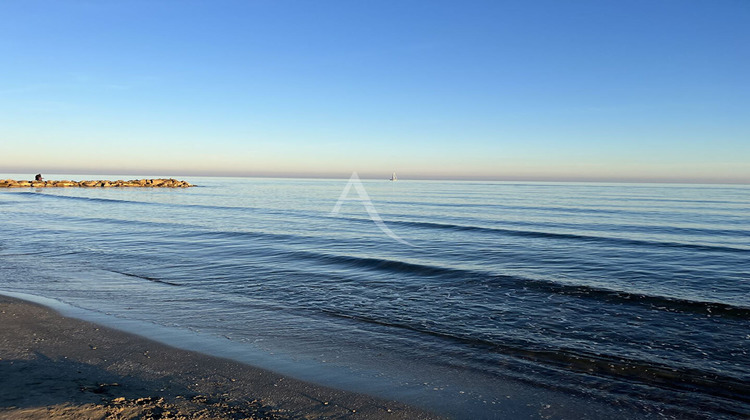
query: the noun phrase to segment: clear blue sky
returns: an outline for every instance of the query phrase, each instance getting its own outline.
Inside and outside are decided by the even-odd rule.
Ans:
[[[198,174],[348,176],[354,169],[364,176],[387,177],[395,169],[401,178],[433,177],[550,180],[625,180],[750,182],[750,0],[414,1],[410,0],[76,1],[9,1],[0,2],[0,172]]]

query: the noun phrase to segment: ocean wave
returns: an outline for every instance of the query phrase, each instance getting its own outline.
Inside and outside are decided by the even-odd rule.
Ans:
[[[739,306],[721,302],[705,301],[612,289],[569,282],[564,283],[553,279],[531,278],[486,271],[447,266],[434,265],[390,259],[355,256],[303,250],[279,249],[275,255],[284,258],[312,260],[319,263],[357,270],[371,270],[416,276],[443,279],[466,284],[477,283],[506,288],[523,288],[530,289],[543,293],[565,295],[614,303],[644,306],[660,311],[686,312],[745,319],[750,319],[750,307]],[[315,244],[320,244],[321,237],[303,235],[252,231],[234,231],[214,230],[172,222],[135,221],[114,219],[92,218],[82,218],[68,216],[77,220],[92,221],[129,226],[134,223],[174,230],[171,235],[195,241],[210,239],[233,239],[246,238],[255,240],[263,239],[273,243],[284,241],[293,241],[298,244],[305,241]],[[437,226],[442,229],[495,230],[480,227],[426,223],[431,226]],[[138,277],[151,281],[161,281],[157,279],[121,272],[120,274]],[[557,235],[540,232],[531,232],[531,234],[545,237]],[[406,222],[423,226],[425,222]]]
[[[560,205],[530,205],[487,203],[446,202],[424,201],[417,202],[393,200],[383,202],[389,205],[407,205],[412,206],[416,204],[422,207],[449,208],[466,208],[496,210],[514,210],[540,212],[553,212],[557,214],[567,214],[618,215],[642,214],[645,210],[652,214],[673,214],[676,209],[672,207],[655,205],[649,206],[640,206],[633,208],[625,208],[624,204],[620,203],[606,204],[598,203],[596,207],[576,207]],[[623,198],[616,200],[612,199],[611,202],[618,201],[631,203],[640,201],[647,202],[671,202],[685,204],[716,204],[733,205],[742,210],[748,203],[741,201],[718,201],[694,200],[672,200]],[[702,211],[705,207],[692,207],[680,206],[679,211],[691,210]],[[458,200],[466,197],[456,196],[450,198]],[[712,211],[723,210],[712,207]]]
[[[560,221],[551,222],[508,220],[496,221],[504,225],[528,227],[534,228],[569,229],[580,230],[582,229],[640,233],[697,236],[705,235],[710,236],[735,236],[743,238],[750,238],[750,229],[732,229],[723,227],[711,228],[687,227],[654,225],[591,223],[586,224],[576,223],[568,223]],[[470,225],[459,225],[451,223],[438,223],[436,224],[463,226],[472,226]],[[412,222],[421,223],[418,221],[400,221],[396,220],[388,223]],[[468,222],[475,222],[478,220],[465,217]],[[480,228],[492,229],[492,227],[474,226]]]
[[[109,269],[104,270],[129,277],[137,278],[154,282],[168,285],[173,286],[182,286],[182,284],[172,282],[148,276],[130,273]]]
[[[750,402],[750,385],[745,378],[738,378],[715,372],[692,368],[670,366],[655,362],[613,355],[587,352],[579,349],[563,348],[545,348],[533,343],[516,340],[491,341],[454,332],[447,332],[428,328],[418,324],[410,324],[378,319],[364,314],[353,314],[324,308],[322,312],[329,316],[392,328],[396,328],[464,344],[490,352],[547,366],[556,367],[564,371],[572,371],[588,375],[602,376],[680,391],[700,392],[746,403]]]
[[[143,205],[155,204],[157,203],[150,202],[131,200],[117,199],[94,197],[71,196],[67,195],[47,193],[43,192],[36,192],[26,191],[16,193],[14,194],[38,197],[42,197],[46,199],[74,200],[91,202],[114,203],[142,204]]]
[[[450,267],[420,264],[394,260],[322,253],[310,251],[291,251],[286,254],[291,257],[311,259],[319,262],[354,268],[393,272],[394,273],[449,279],[460,283],[465,286],[471,283],[479,283],[500,286],[504,288],[520,288],[531,289],[541,292],[572,296],[610,302],[643,306],[656,310],[674,312],[686,312],[704,314],[714,316],[750,319],[750,307],[739,306],[720,302],[704,301],[668,296],[659,296],[629,291],[617,290],[579,284],[567,284],[548,279],[534,279],[526,277]]]
[[[527,288],[546,293],[552,293],[613,302],[645,306],[658,310],[688,312],[727,317],[750,319],[750,308],[719,302],[705,301],[604,288],[570,282],[565,283],[551,279],[534,279],[492,272],[437,265],[380,258],[372,258],[312,251],[291,250],[285,247],[277,254],[286,258],[303,258],[336,266],[446,279],[462,282],[478,282],[512,288]],[[452,231],[466,231],[549,239],[561,239],[591,243],[626,244],[638,246],[644,249],[649,246],[738,253],[750,253],[745,248],[660,241],[651,241],[588,235],[486,227],[467,225],[431,222],[387,220],[385,223],[418,228],[437,229]],[[326,238],[318,236],[307,236],[296,233],[218,230],[171,221],[142,221],[71,216],[58,216],[77,220],[119,224],[126,226],[137,224],[166,228],[173,237],[180,237],[195,241],[211,238],[234,238],[267,239],[272,245],[292,240],[297,245],[307,243],[320,246]],[[143,204],[139,202],[98,198],[76,197],[28,192],[16,193],[38,196],[120,203],[124,202]],[[346,220],[371,223],[368,219],[348,218]],[[151,281],[160,281],[149,277],[132,275]]]
[[[743,253],[750,253],[750,248],[722,245],[702,244],[668,241],[661,241],[572,233],[492,227],[407,220],[383,220],[388,225],[397,225],[415,228],[439,229],[453,231],[478,232],[492,234],[501,234],[510,236],[546,239],[559,239],[616,245],[637,246],[649,246],[663,248],[690,249],[708,252]],[[300,215],[298,211],[279,210],[251,207],[240,207],[194,204],[178,204],[91,197],[70,196],[31,192],[19,192],[18,194],[32,195],[38,197],[95,202],[161,206],[187,208],[203,208],[211,210],[250,211],[263,211],[269,214]],[[687,235],[714,235],[744,237],[750,235],[750,231],[733,229],[715,229],[670,227],[666,232],[655,227],[653,232]],[[345,220],[363,223],[372,223],[369,219],[353,217]],[[554,227],[539,223],[525,223],[529,226]],[[649,226],[637,229],[643,232],[650,232]],[[148,223],[139,221],[132,221],[134,223]],[[127,223],[131,221],[121,221]]]
[[[168,203],[153,201],[146,201],[92,197],[87,197],[57,194],[46,192],[18,192],[14,194],[32,196],[47,199],[77,200],[93,202],[144,205],[165,207],[172,208],[199,208],[211,210],[251,211],[267,211],[271,213],[286,214],[293,213],[293,211],[275,210],[260,207],[242,206],[226,206],[206,204],[184,203]]]
[[[670,248],[685,248],[706,251],[733,252],[750,253],[750,248],[742,248],[719,245],[695,244],[680,242],[656,241],[626,238],[577,234],[573,233],[550,232],[489,227],[431,222],[386,220],[385,224],[391,224],[422,228],[430,228],[457,231],[466,231],[502,234],[513,236],[546,239],[565,239],[621,245],[652,246]],[[364,222],[369,219],[356,219]],[[737,233],[747,234],[744,230]]]

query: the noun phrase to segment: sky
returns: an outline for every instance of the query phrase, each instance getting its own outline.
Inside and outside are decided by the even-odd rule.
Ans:
[[[401,179],[494,179],[501,180],[750,183],[750,0],[530,0],[508,1],[379,0],[33,1],[0,1],[0,173],[98,173],[180,175],[348,177],[355,170],[361,177],[386,178],[395,170]]]

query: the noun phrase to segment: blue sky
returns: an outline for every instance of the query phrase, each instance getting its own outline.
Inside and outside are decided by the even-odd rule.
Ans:
[[[384,177],[395,169],[402,178],[466,178],[556,180],[750,182],[750,2],[746,0],[550,1],[366,1],[282,1],[10,1],[0,4],[0,172],[139,173],[166,175],[267,175],[348,177],[353,170],[365,177]]]

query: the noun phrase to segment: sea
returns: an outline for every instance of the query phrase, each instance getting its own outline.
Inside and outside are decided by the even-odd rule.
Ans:
[[[183,177],[195,188],[34,188],[0,190],[0,293],[40,302],[70,315],[129,331],[176,346],[236,360],[314,383],[400,401],[455,419],[543,418],[547,419],[750,418],[750,185],[719,185],[436,181],[349,178],[345,173],[341,179],[300,179]],[[52,175],[49,179],[133,179],[139,176],[105,175]],[[0,178],[28,179],[30,175],[4,174]]]

